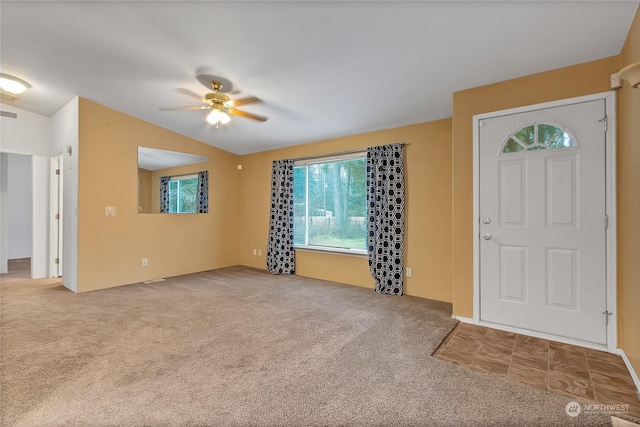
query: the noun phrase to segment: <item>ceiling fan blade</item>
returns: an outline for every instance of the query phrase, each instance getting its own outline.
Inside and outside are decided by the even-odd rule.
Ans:
[[[255,97],[246,97],[248,98],[244,98],[230,101],[231,106],[235,107],[250,104],[262,102],[261,100]]]
[[[174,91],[174,92],[182,94],[190,97],[195,99],[196,100],[200,101],[204,98],[202,96],[196,93],[195,92],[185,88],[177,88],[172,90]]]
[[[159,111],[182,111],[197,110],[201,110],[210,109],[210,107],[208,106],[189,106],[185,107],[165,108],[160,108]]]
[[[261,122],[265,122],[269,119],[266,117],[257,115],[243,111],[235,109],[230,109],[228,110],[229,114],[231,114],[236,115],[253,120]]]

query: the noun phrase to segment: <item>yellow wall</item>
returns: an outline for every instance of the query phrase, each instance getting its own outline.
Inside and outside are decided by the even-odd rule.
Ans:
[[[406,221],[405,266],[413,268],[413,277],[405,279],[405,294],[451,302],[451,119],[341,138],[239,157],[84,99],[80,99],[78,290],[85,291],[239,264],[264,268],[268,228],[271,161],[278,159],[324,154],[397,142],[406,142]],[[138,214],[138,190],[137,145],[191,153],[208,157],[210,214],[192,215]],[[373,287],[366,257],[297,251],[297,274],[361,286]],[[116,217],[105,217],[105,206],[116,206]],[[262,250],[262,256],[252,256],[253,248]],[[148,258],[149,267],[142,267],[141,258]]]
[[[619,347],[624,349],[636,372],[640,373],[640,310],[638,306],[640,299],[640,155],[640,89],[631,89],[626,80],[622,89],[618,91],[618,144],[617,148],[618,228],[618,309]],[[640,60],[640,8],[636,15],[620,56],[620,69]]]
[[[619,69],[619,60],[617,56],[560,69],[457,92],[453,96],[453,236],[453,289],[454,315],[473,318],[473,159],[472,152],[473,142],[472,119],[473,115],[602,92],[609,90],[609,76]]]
[[[242,216],[241,236],[239,246],[239,264],[265,269],[265,256],[268,233],[271,162],[274,160],[326,154],[398,142],[406,143],[406,169],[405,266],[413,268],[412,278],[405,278],[405,294],[451,302],[451,140],[451,119],[368,133],[243,156],[240,161],[243,166],[241,173],[242,198],[239,211]],[[373,288],[373,280],[369,272],[367,257],[362,257],[297,250],[296,274]],[[261,249],[263,256],[252,256],[252,249]]]
[[[239,176],[236,167],[239,157],[84,99],[80,99],[79,125],[78,254],[78,291],[85,291],[234,265],[238,259],[238,240]],[[208,156],[210,213],[190,215],[137,214],[137,149],[138,145]],[[108,205],[116,208],[116,217],[106,217],[103,210]],[[149,267],[142,267],[141,258],[148,258]]]

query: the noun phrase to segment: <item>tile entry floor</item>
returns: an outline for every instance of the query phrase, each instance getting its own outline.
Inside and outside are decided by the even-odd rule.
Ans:
[[[628,410],[622,416],[640,422],[640,400],[630,374],[620,356],[609,353],[470,324],[459,323],[433,354],[433,357],[467,367],[480,373],[505,377],[510,380],[522,383],[548,392],[574,398],[581,403],[614,404],[629,404]]]

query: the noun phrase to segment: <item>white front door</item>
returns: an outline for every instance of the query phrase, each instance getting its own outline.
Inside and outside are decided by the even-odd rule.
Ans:
[[[602,345],[607,345],[607,330],[604,313],[607,309],[606,240],[605,119],[605,100],[595,100],[490,118],[479,121],[479,240],[480,320],[486,322]]]

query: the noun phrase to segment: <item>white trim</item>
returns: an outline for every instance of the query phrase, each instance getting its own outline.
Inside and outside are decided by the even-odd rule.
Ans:
[[[564,337],[547,334],[541,332],[533,331],[487,322],[477,322],[472,318],[453,315],[451,317],[463,323],[474,324],[479,326],[511,332],[523,335],[531,336],[543,339],[589,348],[601,351],[608,351],[605,346],[584,342]],[[623,350],[618,349],[618,352]]]
[[[198,174],[196,173],[186,173],[188,174],[180,175],[170,175],[170,181],[176,181],[188,179],[196,179],[198,178]]]
[[[607,130],[605,136],[606,157],[605,161],[606,199],[605,206],[608,217],[608,226],[606,231],[607,275],[607,311],[613,313],[607,327],[607,346],[609,351],[614,352],[617,348],[617,326],[618,322],[617,305],[617,209],[616,160],[617,128],[616,91],[611,91],[604,94]]]
[[[620,418],[617,417],[612,415],[611,418],[612,427],[637,427],[638,425],[637,423]]]
[[[31,278],[36,279],[50,276],[49,265],[49,228],[50,224],[49,195],[49,175],[50,171],[49,158],[44,156],[35,155],[31,155],[31,163],[32,185],[31,193],[32,201],[32,238],[31,261]]]
[[[480,133],[479,128],[482,124],[481,119],[475,115],[473,117],[473,202],[473,293],[473,323],[477,325],[480,320],[480,263],[479,256],[480,244],[479,240],[480,236],[480,187],[479,182],[480,150],[479,143]]]
[[[347,255],[363,257],[367,257],[369,253],[365,250],[341,248],[324,246],[308,245],[304,245],[296,244],[294,246],[295,250],[299,250],[315,252],[320,252],[340,254]]]
[[[604,100],[608,128],[605,135],[606,153],[605,165],[606,193],[606,208],[609,218],[609,224],[606,235],[606,243],[607,257],[606,261],[607,279],[606,287],[607,303],[607,310],[612,313],[607,329],[607,347],[595,346],[591,343],[573,340],[567,338],[548,335],[544,338],[595,349],[615,352],[617,347],[617,282],[616,269],[617,265],[616,206],[616,96],[614,90],[595,94],[504,110],[480,114],[473,116],[473,323],[481,325],[490,325],[480,321],[480,280],[479,249],[479,204],[480,200],[479,165],[479,129],[483,120],[526,112],[600,100]],[[521,329],[519,333],[540,337],[544,334]],[[510,331],[518,329],[493,324],[491,327]]]
[[[464,317],[462,316],[452,315],[452,319],[453,318],[461,322],[461,323],[476,324],[476,323],[473,318]]]
[[[480,321],[477,325],[510,332],[522,335],[525,335],[548,340],[592,349],[607,352],[609,351],[606,346],[561,336],[554,335],[525,329],[487,322]]]
[[[626,354],[622,348],[618,348],[616,352],[621,356],[633,380],[636,387],[636,391],[639,399],[640,397],[640,378],[639,378]]]
[[[331,154],[324,156],[315,156],[312,158],[294,160],[294,166],[303,166],[308,165],[321,164],[331,162],[345,161],[349,160],[366,159],[367,157],[367,149],[363,149],[354,152]]]
[[[62,209],[63,191],[62,187],[63,167],[63,152],[51,158],[50,181],[50,254],[49,258],[50,272],[50,277],[60,277],[62,268],[62,234],[60,231],[62,228]],[[58,220],[54,219],[57,212],[60,216]],[[59,263],[55,264],[55,258],[58,258]],[[54,173],[59,169],[59,174]]]

